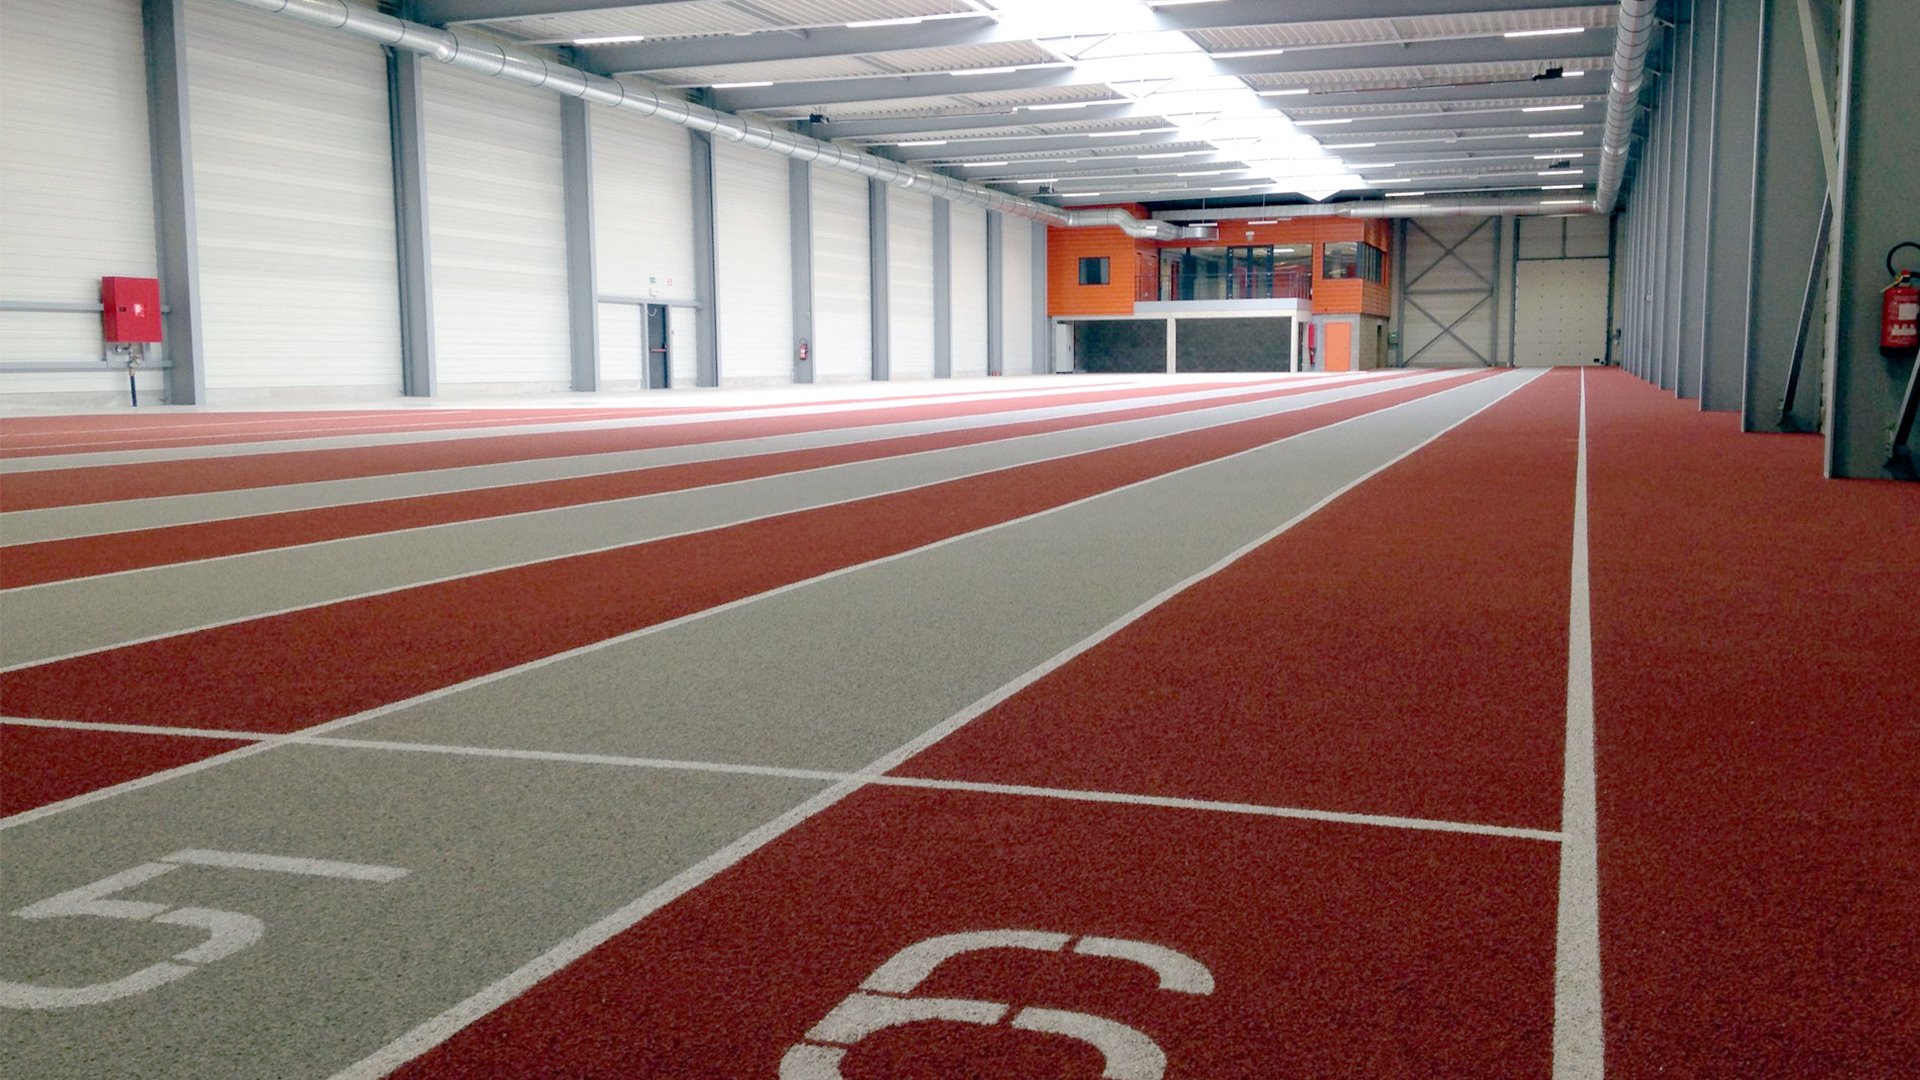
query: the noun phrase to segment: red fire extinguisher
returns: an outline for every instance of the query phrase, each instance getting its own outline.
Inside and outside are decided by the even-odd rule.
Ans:
[[[1894,281],[1883,292],[1880,347],[1884,353],[1911,353],[1920,347],[1920,286],[1915,283],[1920,273],[1910,268],[1895,269],[1894,254],[1903,248],[1911,247],[1920,250],[1920,244],[1904,242],[1889,250],[1886,261],[1887,268]]]

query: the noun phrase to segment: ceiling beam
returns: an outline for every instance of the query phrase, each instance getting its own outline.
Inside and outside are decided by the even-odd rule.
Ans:
[[[683,0],[414,0],[409,18],[415,21],[437,26],[460,22],[495,21],[538,16],[599,12],[677,2]]]
[[[757,33],[751,35],[651,41],[588,49],[587,59],[604,72],[634,72],[825,57],[1084,35],[1085,18],[1068,11],[1057,13],[1004,13],[995,18],[936,19],[913,25],[862,28],[820,27],[793,34]],[[1262,25],[1286,25],[1337,20],[1391,18],[1501,11],[1591,7],[1596,0],[1371,0],[1362,11],[1349,0],[1295,0],[1283,6],[1267,0],[1230,0],[1219,3],[1141,10],[1128,21],[1100,27],[1102,33],[1161,30],[1199,30]],[[508,8],[520,0],[492,0]],[[436,0],[440,4],[457,5],[463,0]]]
[[[1395,67],[1499,63],[1541,63],[1563,58],[1570,52],[1566,38],[1491,38],[1427,41],[1291,51],[1282,54],[1214,60],[1201,53],[1164,58],[1159,70],[1167,75],[1223,75],[1304,74]],[[788,82],[770,86],[716,91],[716,105],[730,111],[828,105],[865,101],[1109,83],[1133,68],[1119,62],[1094,60],[1063,68],[1036,68],[989,75],[922,74]],[[1613,32],[1609,29],[1583,34],[1578,51],[1611,52]]]

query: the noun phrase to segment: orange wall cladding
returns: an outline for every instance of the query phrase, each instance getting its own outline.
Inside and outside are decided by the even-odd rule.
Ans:
[[[1159,247],[1314,244],[1312,308],[1316,314],[1366,314],[1386,317],[1389,313],[1389,282],[1393,271],[1390,220],[1325,217],[1285,219],[1271,225],[1247,225],[1244,221],[1222,220],[1218,242],[1133,240],[1116,227],[1048,230],[1048,311],[1053,316],[1133,314],[1135,301],[1157,299],[1157,254]],[[1320,246],[1326,242],[1361,240],[1385,251],[1382,282],[1324,278]],[[1083,286],[1078,284],[1079,259],[1104,256],[1110,260],[1109,285]],[[1144,216],[1141,208],[1129,207]]]

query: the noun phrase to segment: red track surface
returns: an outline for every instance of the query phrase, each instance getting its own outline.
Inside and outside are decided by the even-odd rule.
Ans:
[[[1550,829],[1559,828],[1566,705],[1566,638],[1579,396],[1577,372],[1549,373],[1336,501],[1281,537],[1170,600],[1114,637],[1003,703],[899,770],[914,775],[1258,803]]]
[[[805,432],[989,414],[1011,410],[1166,396],[1167,387],[1016,399],[943,403],[915,407],[697,422],[678,425],[483,437],[363,447],[230,456],[205,461],[204,467],[187,469],[173,460],[17,473],[4,478],[4,510],[15,511],[132,499],[262,487],[671,446],[691,445]],[[1260,384],[1183,384],[1182,392]]]
[[[1920,854],[1914,819],[1920,799],[1920,571],[1920,493],[1910,484],[1821,480],[1819,441],[1813,437],[1742,435],[1733,416],[1706,414],[1620,372],[1590,377],[1591,552],[1597,710],[1602,939],[1611,1077],[1911,1077],[1920,1061]]]
[[[723,460],[656,467],[602,475],[508,485],[446,494],[385,500],[268,515],[8,546],[0,550],[0,589],[371,534],[636,497],[854,462],[1185,412],[1320,391],[1326,387],[1298,385],[1203,401],[1153,405],[1094,415],[1080,415]],[[183,470],[219,471],[218,461],[177,462]]]
[[[4,773],[0,775],[0,816],[10,815],[205,758],[249,744],[237,741],[112,732],[36,728],[0,724],[0,763],[4,763]]]
[[[507,409],[420,409],[254,413],[218,412],[148,416],[108,414],[0,419],[0,458],[206,445],[401,431],[472,428],[616,418],[710,414],[780,408],[875,403],[872,397],[703,408],[675,407]],[[953,391],[939,394],[888,396],[886,402],[956,397],[963,392]],[[1018,395],[1032,393],[1027,387],[964,391],[968,394]],[[1090,382],[1084,389],[1111,384]]]
[[[1472,375],[1040,464],[677,538],[458,579],[184,634],[0,674],[0,711],[8,715],[271,732],[296,730],[616,636],[806,578],[1012,519],[1486,377]],[[688,569],[666,580],[640,571],[663,564]],[[8,769],[41,767],[38,763],[9,761]]]
[[[1552,1012],[1553,916],[1558,854],[1551,843],[997,796],[867,788],[822,814],[547,980],[394,1075],[409,1080],[449,1077],[776,1077],[781,1054],[896,951],[933,935],[1008,927],[1139,940],[1177,949],[1208,967],[1216,988],[1205,997],[1160,990],[1148,969],[1119,960],[1005,949],[959,957],[938,968],[914,996],[959,997],[1080,1011],[1125,1023],[1153,1039],[1169,1057],[1168,1076],[1236,1080],[1331,1076],[1422,1079],[1547,1076]],[[1101,1056],[1064,1037],[941,1022],[897,1028],[864,1039],[843,1062],[848,1080],[1092,1080],[1101,1074]]]

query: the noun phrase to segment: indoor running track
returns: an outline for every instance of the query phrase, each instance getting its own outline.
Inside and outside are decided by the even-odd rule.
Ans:
[[[9,613],[1,707],[0,1043],[11,1072],[38,1077],[1284,1077],[1877,1076],[1918,1059],[1915,941],[1912,719],[1914,577],[1873,558],[1848,567],[1846,679],[1825,681],[1836,655],[1779,664],[1798,597],[1787,579],[1716,584],[1716,568],[1765,546],[1744,523],[1784,492],[1801,502],[1795,545],[1920,541],[1920,512],[1908,488],[1818,483],[1816,446],[1743,437],[1617,372],[1565,370],[1102,385],[725,415],[526,417],[463,440],[460,415],[380,433],[379,468],[351,436],[293,437],[271,416],[159,432],[85,425],[85,447],[46,447],[60,426],[15,434],[46,497],[0,518],[43,569],[0,595]],[[204,551],[169,531],[212,527],[246,540]],[[312,532],[312,513],[359,514],[350,527]],[[89,489],[85,473],[131,463],[138,472]],[[128,548],[43,546],[121,535]]]

